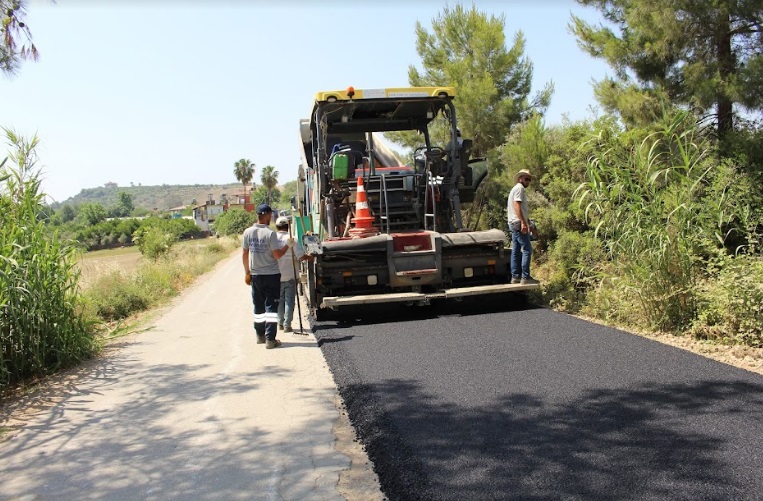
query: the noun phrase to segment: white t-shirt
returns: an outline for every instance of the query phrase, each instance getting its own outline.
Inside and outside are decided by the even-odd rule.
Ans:
[[[528,203],[524,185],[517,183],[512,189],[508,197],[507,210],[509,226],[513,223],[521,220],[514,210],[514,202],[517,201],[521,203],[521,210],[525,220],[529,221],[529,205]]]
[[[284,282],[295,279],[294,268],[294,264],[292,260],[292,251],[298,260],[305,254],[300,243],[295,238],[295,243],[293,248],[288,250],[278,261],[281,277],[281,282]],[[277,236],[281,247],[285,246],[289,238],[289,233],[285,231],[278,231]],[[299,263],[297,263],[297,268],[299,268]]]

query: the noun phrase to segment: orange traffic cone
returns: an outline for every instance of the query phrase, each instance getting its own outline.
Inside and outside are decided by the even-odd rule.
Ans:
[[[374,217],[371,214],[369,207],[362,177],[357,178],[356,211],[355,218],[351,219],[355,227],[349,230],[349,234],[354,238],[361,238],[378,234],[378,229],[373,226]]]

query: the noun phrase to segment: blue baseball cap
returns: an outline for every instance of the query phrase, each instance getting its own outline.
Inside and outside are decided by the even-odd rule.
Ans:
[[[270,206],[266,204],[261,204],[257,207],[256,211],[258,215],[262,215],[270,213],[272,213],[272,210]]]

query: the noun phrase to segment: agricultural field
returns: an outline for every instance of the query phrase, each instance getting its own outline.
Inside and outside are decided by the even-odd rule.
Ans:
[[[129,246],[120,248],[87,252],[83,254],[79,261],[79,266],[81,274],[79,284],[85,290],[100,277],[107,275],[116,271],[126,274],[134,273],[144,260],[137,246]],[[175,244],[175,250],[207,247],[219,240],[211,237],[204,239],[197,239],[181,241]]]

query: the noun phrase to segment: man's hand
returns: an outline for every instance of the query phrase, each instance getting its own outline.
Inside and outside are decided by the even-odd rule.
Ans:
[[[521,233],[523,234],[527,234],[529,230],[529,228],[526,222],[523,221],[521,224]]]
[[[294,238],[290,237],[287,241],[286,245],[288,248],[292,248],[294,246],[295,242]]]
[[[250,284],[251,286],[251,274],[247,272],[245,275],[245,284],[249,286]]]

